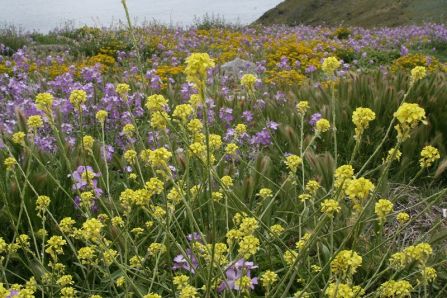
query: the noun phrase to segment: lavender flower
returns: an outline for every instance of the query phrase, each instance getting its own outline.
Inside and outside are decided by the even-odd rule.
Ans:
[[[248,262],[243,259],[239,259],[238,261],[228,267],[225,272],[227,279],[220,284],[217,290],[221,292],[227,289],[241,291],[236,282],[240,277],[247,276],[251,278],[251,286],[251,289],[254,289],[254,286],[258,284],[258,278],[256,277],[252,278],[251,277],[251,270],[258,268],[253,262]]]

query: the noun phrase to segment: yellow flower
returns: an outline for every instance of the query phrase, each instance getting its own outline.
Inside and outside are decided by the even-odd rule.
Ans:
[[[309,103],[308,101],[299,101],[297,105],[296,104],[296,108],[298,112],[299,113],[304,115],[307,111],[310,108]]]
[[[229,176],[222,176],[224,177],[220,177],[222,178],[220,179],[224,187],[229,188],[233,186],[233,179]]]
[[[341,210],[341,208],[339,204],[336,200],[332,199],[325,199],[321,204],[321,212],[322,212],[330,216],[332,216],[336,213],[339,213]]]
[[[100,123],[104,123],[104,122],[108,115],[108,112],[104,110],[99,110],[96,114],[96,118]]]
[[[426,77],[427,73],[426,72],[426,68],[423,66],[415,66],[411,71],[411,82],[413,83]]]
[[[25,140],[26,134],[24,132],[20,131],[15,133],[14,133],[11,138],[13,143],[18,144],[19,144],[23,145]]]
[[[249,236],[244,236],[240,242],[239,243],[239,248],[238,252],[243,258],[248,259],[258,251],[260,242],[259,243],[259,239],[252,235],[247,235]]]
[[[190,285],[188,285],[181,289],[179,296],[179,298],[197,298],[198,296],[198,292],[196,288]]]
[[[422,278],[423,282],[426,284],[427,284],[434,281],[436,279],[437,275],[437,270],[432,267],[426,267],[421,270]]]
[[[415,103],[403,103],[393,115],[397,119],[399,123],[395,127],[398,133],[398,140],[403,141],[409,138],[411,130],[418,126],[421,121],[424,124],[428,123],[424,120],[426,119],[425,110]]]
[[[39,214],[43,214],[48,208],[50,204],[51,200],[50,197],[41,195],[42,196],[38,196],[38,197],[36,200],[36,212],[37,210]]]
[[[251,74],[244,74],[241,78],[240,82],[242,86],[246,88],[248,91],[253,92],[257,79],[257,78],[255,75]]]
[[[57,284],[63,287],[65,286],[74,284],[73,279],[71,275],[62,275],[56,282]]]
[[[193,119],[188,123],[187,127],[190,132],[194,134],[198,133],[202,130],[203,126],[202,122],[198,119]]]
[[[247,128],[248,127],[244,124],[237,124],[235,128],[236,137],[237,136],[242,136],[245,132],[246,134]]]
[[[175,285],[178,290],[180,290],[187,286],[189,282],[189,277],[185,275],[181,274],[183,275],[180,275],[174,276],[173,280],[173,284]]]
[[[440,154],[438,149],[432,146],[425,146],[422,150],[420,156],[421,154],[421,157],[419,161],[421,168],[427,168],[431,166],[434,162],[440,158]]]
[[[156,167],[167,168],[167,164],[169,160],[172,156],[172,153],[164,147],[161,147],[154,150],[149,151],[149,156],[148,160],[149,164],[153,167]]]
[[[122,130],[123,134],[127,136],[128,137],[132,137],[133,134],[136,130],[135,126],[132,124],[129,123],[125,125]]]
[[[163,95],[155,94],[148,97],[147,96],[147,101],[145,105],[147,109],[151,112],[156,112],[156,111],[160,112],[164,112],[164,109],[168,102],[164,97]]]
[[[86,246],[88,247],[83,247],[79,249],[77,253],[78,257],[82,264],[94,264],[96,261],[96,256],[94,248],[90,246]]]
[[[172,115],[174,118],[178,118],[179,119],[183,122],[186,122],[188,117],[193,113],[193,109],[191,105],[189,104],[182,104],[176,106],[174,111]]]
[[[380,298],[400,298],[411,297],[411,293],[413,288],[411,284],[407,281],[406,280],[402,280],[394,281],[396,280],[391,280],[382,284],[379,288],[377,292],[378,292]]]
[[[249,291],[252,286],[252,281],[251,277],[244,275],[239,278],[235,280],[235,287],[238,287],[242,292],[246,292]]]
[[[145,295],[144,294],[143,298],[162,298],[162,296],[158,294],[154,293],[149,293]]]
[[[261,188],[259,192],[258,191],[258,196],[263,199],[266,199],[273,196],[272,191],[271,189],[267,188]]]
[[[49,93],[41,93],[37,94],[35,99],[36,107],[37,109],[45,111],[50,111],[53,103],[54,97]]]
[[[29,117],[28,116],[27,122],[27,126],[30,128],[35,129],[39,128],[43,126],[43,121],[40,115],[33,115]]]
[[[166,245],[162,244],[164,243],[159,243],[155,242],[150,244],[148,249],[147,250],[148,254],[152,256],[156,255],[160,253],[161,254],[166,252],[167,250]]]
[[[344,189],[348,186],[350,181],[354,178],[354,170],[352,166],[350,165],[342,165],[336,169],[334,176],[335,180],[334,184],[336,188],[340,187],[344,187],[342,188]]]
[[[45,252],[49,254],[53,259],[53,260],[57,260],[57,255],[63,254],[63,246],[66,245],[66,240],[65,240],[60,236],[52,236],[47,242]]]
[[[94,138],[92,137],[93,136],[87,135],[83,137],[83,143],[84,149],[88,151],[92,151],[94,143]]]
[[[202,88],[201,83],[204,83],[206,81],[207,73],[207,69],[215,67],[215,63],[214,62],[207,53],[192,53],[186,60],[186,67],[184,71],[187,77],[187,81],[194,83],[198,88]]]
[[[250,235],[254,233],[255,231],[259,226],[257,219],[253,217],[245,217],[242,221],[239,227],[239,231],[240,231],[242,235]]]
[[[115,90],[117,94],[118,94],[125,99],[127,99],[127,96],[130,90],[130,86],[128,84],[124,83],[118,83]]]
[[[374,121],[376,116],[375,114],[371,109],[367,108],[359,107],[353,113],[352,117],[352,121],[356,127],[355,130],[355,136],[356,140],[359,140],[363,133],[365,129],[369,127],[369,122]]]
[[[310,239],[312,235],[310,235],[312,234],[307,232],[299,239],[301,240],[297,241],[295,245],[296,249],[301,250],[305,247],[307,243]]]
[[[6,168],[6,170],[12,170],[15,165],[17,164],[17,160],[13,157],[7,157],[6,159],[5,157],[4,164]]]
[[[375,205],[375,212],[376,214],[379,218],[381,222],[383,222],[388,214],[392,212],[393,210],[393,203],[386,199],[380,199]]]
[[[63,287],[60,292],[61,292],[61,298],[75,298],[76,296],[76,290],[72,287]]]
[[[347,278],[351,278],[356,272],[358,267],[360,267],[362,263],[362,257],[358,255],[355,251],[349,250],[341,250],[332,261],[330,265],[332,273],[340,278],[344,279]]]
[[[130,164],[134,164],[136,161],[137,156],[137,152],[134,150],[130,149],[130,150],[125,151],[123,156],[127,163]]]
[[[140,256],[134,256],[129,259],[129,263],[130,267],[135,268],[142,268],[143,264],[143,258]]]
[[[275,224],[270,227],[270,231],[272,235],[272,236],[279,237],[284,231],[285,230],[283,226],[279,224]]]
[[[357,204],[366,199],[371,191],[373,191],[375,187],[373,183],[369,180],[365,178],[361,177],[362,178],[355,178],[350,181],[345,191],[346,195],[355,203]]]
[[[329,58],[325,58],[322,64],[322,69],[325,73],[327,75],[333,75],[336,69],[338,69],[341,65],[341,63],[337,58],[333,57],[327,57]]]
[[[287,156],[285,160],[285,163],[291,172],[294,173],[298,170],[298,168],[302,163],[302,159],[300,156],[291,154],[292,155]]]
[[[330,129],[330,122],[326,119],[322,118],[318,120],[315,125],[315,130],[317,133],[321,133],[326,132]]]
[[[80,110],[82,104],[86,102],[87,98],[87,95],[85,91],[83,90],[73,90],[70,95],[69,99],[71,104],[73,105],[75,109]]]
[[[287,250],[284,254],[283,256],[284,260],[288,266],[290,266],[294,264],[298,255],[298,253],[296,251],[292,250]]]
[[[150,125],[155,129],[165,129],[167,126],[168,122],[170,119],[169,115],[166,112],[162,111],[155,111],[154,113],[153,111],[150,121]]]
[[[409,214],[405,212],[399,212],[396,217],[396,218],[400,224],[402,224],[408,221],[410,218]]]
[[[224,196],[221,192],[212,192],[211,197],[212,195],[212,199],[216,202],[217,202],[221,201]]]
[[[92,219],[88,219],[83,223],[82,228],[82,232],[83,237],[87,240],[93,241],[97,241],[101,239],[101,231],[104,226],[99,220],[95,218],[90,218]]]
[[[336,283],[334,282],[330,284],[329,285],[325,291],[325,295],[329,298],[354,298],[363,296],[366,292],[359,286],[353,286],[349,284],[341,283]]]
[[[229,143],[225,148],[225,153],[229,155],[235,155],[237,151],[240,148],[234,143]]]
[[[402,152],[398,149],[393,148],[389,150],[388,153],[386,160],[386,162],[394,161],[395,160],[399,161],[402,155]]]
[[[320,187],[321,187],[317,180],[309,180],[306,185],[305,188],[306,191],[313,195],[315,195],[315,194]]]

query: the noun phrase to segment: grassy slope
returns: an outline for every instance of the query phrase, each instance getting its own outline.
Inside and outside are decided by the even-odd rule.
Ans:
[[[393,26],[416,23],[427,21],[447,23],[447,0],[335,0],[287,0],[265,13],[257,22],[264,24],[286,24],[290,25],[303,24],[308,24],[315,25],[320,24],[337,25],[341,24],[370,27],[375,26]]]

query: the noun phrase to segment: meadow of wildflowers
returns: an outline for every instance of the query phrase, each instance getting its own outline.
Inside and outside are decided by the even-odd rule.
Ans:
[[[447,208],[446,145],[447,90],[446,71],[447,28],[443,25],[429,25],[379,29],[304,27],[191,28],[185,29],[158,26],[113,30],[90,28],[55,31],[46,36],[25,35],[23,47],[14,48],[12,43],[0,45],[0,224],[0,297],[290,297],[447,297],[447,226],[441,208]],[[254,71],[229,74],[221,72],[221,65],[238,57],[244,59]],[[66,48],[44,46],[42,40],[64,43]]]

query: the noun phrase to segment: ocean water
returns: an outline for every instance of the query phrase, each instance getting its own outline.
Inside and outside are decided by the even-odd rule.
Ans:
[[[125,14],[120,0],[0,0],[0,25],[15,25],[27,30],[45,32],[70,22],[75,26],[89,25],[104,26],[116,25],[125,20]],[[227,21],[233,23],[247,24],[254,21],[269,9],[279,4],[282,0],[189,0],[185,1],[179,0],[127,0],[129,11],[133,21],[140,23],[154,20],[165,24],[185,26],[193,24],[195,17],[201,17],[206,14],[213,15],[218,15]]]

